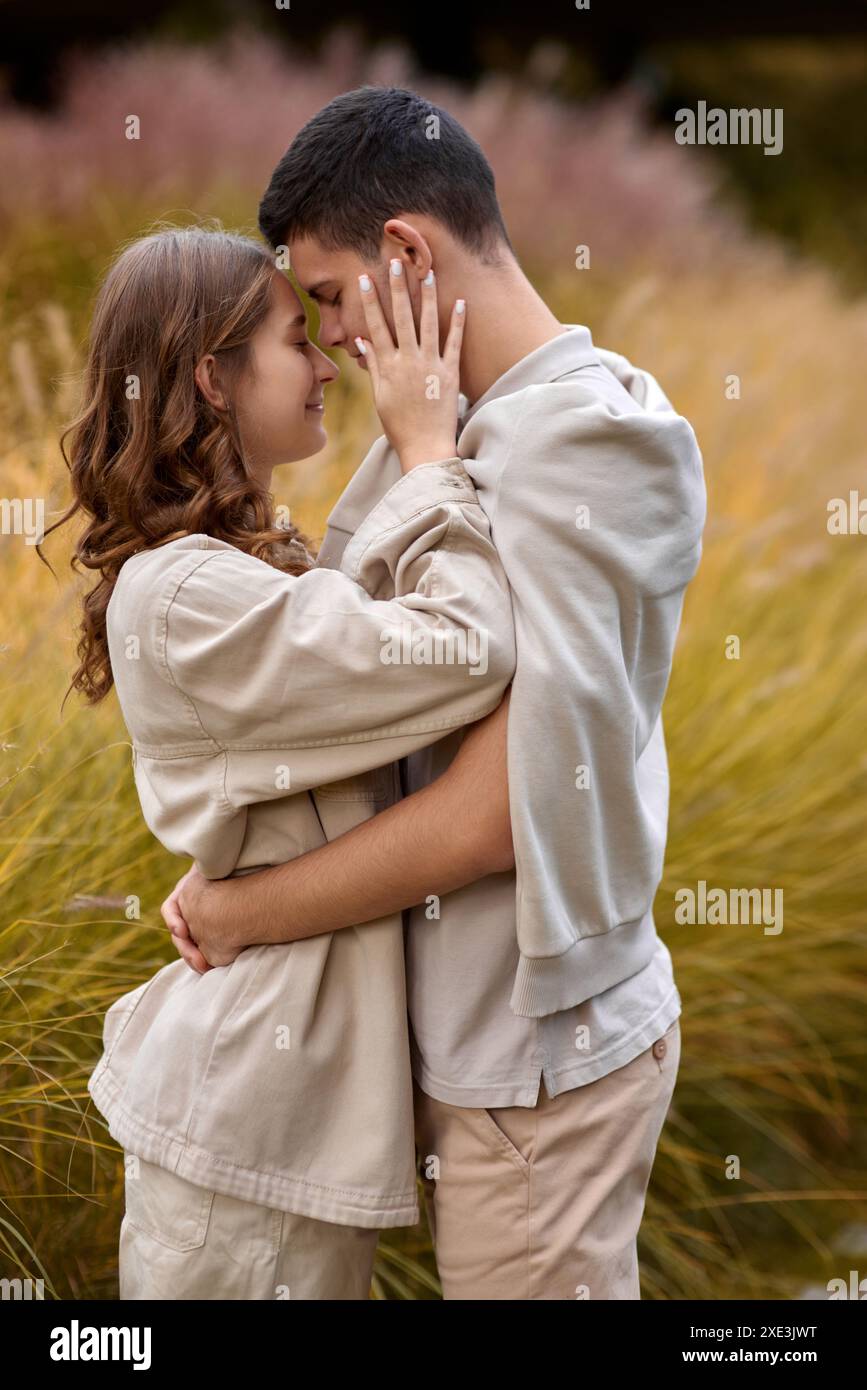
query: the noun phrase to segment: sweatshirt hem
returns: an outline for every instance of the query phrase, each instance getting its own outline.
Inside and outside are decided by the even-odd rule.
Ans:
[[[388,1200],[337,1187],[326,1189],[301,1179],[240,1166],[173,1135],[158,1133],[124,1109],[119,1097],[120,1086],[104,1064],[95,1068],[86,1087],[107,1123],[109,1133],[124,1150],[164,1168],[193,1183],[245,1201],[276,1208],[334,1224],[357,1227],[383,1229],[417,1224],[421,1220],[417,1193],[400,1193]]]
[[[498,1083],[491,1085],[462,1086],[436,1079],[421,1063],[413,1073],[414,1079],[421,1090],[429,1097],[443,1103],[462,1108],[497,1108],[518,1106],[532,1108],[537,1104],[542,1073],[541,1062],[524,1083]]]
[[[676,985],[654,1013],[653,1018],[639,1028],[619,1045],[609,1050],[604,1056],[555,1070],[545,1069],[545,1084],[549,1096],[552,1100],[562,1093],[596,1081],[621,1069],[637,1058],[655,1043],[682,1015],[682,1003]],[[551,1087],[547,1084],[550,1075]]]
[[[602,1055],[555,1069],[540,1059],[533,1067],[526,1081],[481,1083],[469,1086],[448,1082],[434,1076],[416,1053],[413,1059],[413,1076],[416,1083],[427,1096],[446,1104],[467,1108],[536,1107],[542,1082],[551,1100],[563,1093],[591,1083],[623,1067],[647,1050],[682,1014],[682,1002],[675,984],[650,1018]]]

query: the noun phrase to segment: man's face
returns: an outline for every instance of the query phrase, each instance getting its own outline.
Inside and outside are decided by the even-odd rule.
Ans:
[[[366,272],[375,284],[384,316],[390,328],[394,332],[388,267],[384,252],[374,263],[351,250],[331,251],[311,237],[298,237],[289,244],[290,265],[299,285],[316,302],[320,315],[319,346],[325,349],[338,348],[347,352],[363,370],[367,370],[367,362],[355,344],[355,336],[368,337],[369,333],[360,296],[358,277]],[[408,281],[416,326],[418,322],[419,291],[415,276],[410,276]]]

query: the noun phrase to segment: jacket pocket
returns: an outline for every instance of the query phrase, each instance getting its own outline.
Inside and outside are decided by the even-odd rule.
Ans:
[[[128,1226],[144,1233],[161,1244],[175,1251],[182,1252],[201,1247],[205,1242],[215,1192],[199,1186],[156,1164],[137,1158],[138,1176],[130,1172],[130,1156],[127,1156],[127,1171],[125,1181],[125,1220]]]

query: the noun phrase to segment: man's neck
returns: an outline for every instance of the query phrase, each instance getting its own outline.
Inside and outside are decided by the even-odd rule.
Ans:
[[[538,294],[517,264],[511,262],[504,268],[485,270],[475,275],[466,292],[468,307],[461,357],[461,390],[472,406],[511,367],[565,329]]]

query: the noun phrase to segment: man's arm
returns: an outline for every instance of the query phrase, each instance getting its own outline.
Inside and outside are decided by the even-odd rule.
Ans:
[[[214,882],[191,870],[163,906],[163,916],[174,934],[179,951],[194,969],[227,964],[246,946],[290,941],[372,921],[423,901],[429,894],[443,895],[489,874],[514,868],[509,805],[506,746],[509,690],[498,709],[468,728],[454,762],[433,783],[327,844],[286,863],[256,873]]]

